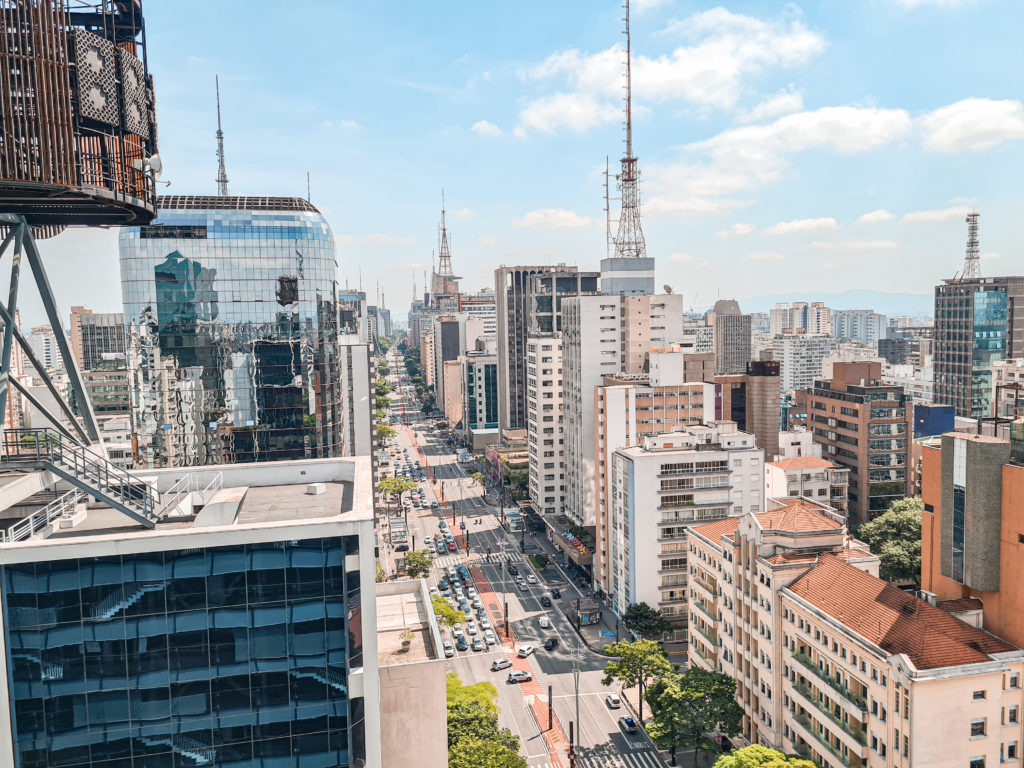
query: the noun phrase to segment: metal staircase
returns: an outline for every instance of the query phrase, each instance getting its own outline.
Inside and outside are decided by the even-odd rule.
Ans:
[[[112,463],[99,453],[72,442],[53,429],[13,429],[4,431],[4,463],[27,465],[37,469],[49,470],[85,493],[120,511],[147,528],[154,528],[162,510],[160,493],[145,481]]]
[[[142,596],[150,592],[163,591],[167,586],[165,582],[155,582],[153,583],[130,583],[116,590],[106,598],[98,605],[93,607],[92,616],[93,620],[108,620],[135,604]]]
[[[215,748],[190,737],[182,735],[175,735],[165,738],[139,737],[144,744],[151,747],[160,746],[169,746],[174,753],[192,760],[196,766],[210,765],[215,760]]]
[[[306,678],[312,678],[344,694],[348,693],[346,675],[333,669],[329,668],[325,672],[323,668],[317,667],[299,667],[288,671],[295,679]]]

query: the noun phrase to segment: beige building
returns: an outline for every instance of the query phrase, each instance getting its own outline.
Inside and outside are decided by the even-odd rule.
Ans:
[[[447,361],[442,363],[444,382],[441,388],[443,401],[437,403],[446,420],[453,426],[461,421],[463,417],[463,385],[462,362],[462,357]]]
[[[824,504],[846,513],[848,500],[849,469],[816,456],[803,456],[805,457],[783,459],[767,463],[765,467],[765,492],[767,498],[804,497]]]
[[[1020,760],[1023,651],[977,628],[978,601],[933,603],[917,598],[877,578],[878,560],[863,543],[850,537],[841,514],[805,499],[792,499],[769,511],[691,528],[689,540],[691,614],[690,663],[724,672],[737,680],[737,701],[744,710],[743,735],[747,740],[805,756],[825,768],[863,767],[984,768]]]
[[[529,337],[527,341],[527,428],[529,459],[529,492],[534,508],[543,515],[562,515],[565,489],[565,452],[563,428],[562,370],[562,341],[560,336]]]
[[[421,362],[424,373],[425,383],[427,387],[435,387],[435,381],[434,361],[435,357],[433,332],[421,334]]]

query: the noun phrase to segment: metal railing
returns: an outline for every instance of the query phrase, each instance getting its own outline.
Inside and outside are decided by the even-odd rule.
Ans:
[[[166,491],[161,494],[162,505],[160,509],[160,516],[167,516],[178,505],[183,498],[192,493],[199,493],[203,504],[207,503],[212,496],[223,487],[223,472],[216,472],[205,486],[199,487],[205,473],[189,472],[181,477]]]
[[[841,683],[835,680],[822,668],[817,664],[807,655],[798,651],[791,651],[793,658],[815,674],[817,677],[825,682],[832,688],[854,704],[861,710],[867,710],[867,703],[864,697],[855,693]]]
[[[75,489],[59,497],[31,515],[17,522],[5,531],[0,531],[0,543],[10,543],[20,541],[31,537],[46,529],[56,519],[62,517],[71,517],[83,495],[79,490]]]
[[[821,713],[828,717],[830,721],[841,728],[862,746],[867,746],[867,737],[863,730],[850,723],[845,722],[833,712],[829,705],[827,697],[822,701],[810,687],[796,681],[792,681],[793,688],[798,692]]]

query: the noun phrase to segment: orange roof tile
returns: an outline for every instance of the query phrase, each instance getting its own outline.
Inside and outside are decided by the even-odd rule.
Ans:
[[[1015,647],[954,617],[948,613],[901,590],[836,557],[827,554],[820,557],[818,564],[787,587],[788,591],[799,596],[867,640],[876,644],[889,653],[902,653],[907,655],[918,669],[930,669],[988,661],[992,654],[1016,651]]]
[[[818,506],[803,499],[798,498],[788,501],[780,508],[759,513],[755,515],[760,525],[765,529],[783,530],[796,533],[843,528],[841,523],[823,514]]]
[[[937,601],[937,607],[950,613],[962,611],[983,610],[983,604],[981,600],[977,598],[963,598],[959,599],[950,599]]]
[[[719,544],[721,536],[735,532],[738,526],[739,516],[732,516],[720,520],[691,527],[690,530],[698,533],[702,536],[715,543]]]
[[[837,467],[838,465],[819,457],[797,457],[784,459],[768,463],[769,465],[786,470],[807,469],[828,468]]]

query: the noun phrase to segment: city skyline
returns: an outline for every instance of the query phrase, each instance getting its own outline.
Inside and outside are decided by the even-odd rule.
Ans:
[[[1013,230],[1015,204],[1020,202],[1012,169],[1021,161],[1024,110],[1016,94],[1012,31],[1024,11],[1010,2],[902,0],[852,3],[838,10],[813,1],[792,5],[736,2],[717,7],[689,2],[648,0],[633,6],[635,147],[643,174],[644,227],[659,282],[683,293],[687,306],[708,307],[717,296],[743,299],[772,292],[828,292],[830,288],[895,288],[922,295],[961,267],[967,210],[981,210],[982,275],[1010,271],[1019,253]],[[313,203],[325,213],[337,241],[340,281],[374,294],[378,278],[388,305],[401,313],[431,260],[443,186],[447,193],[454,267],[468,291],[491,285],[499,264],[564,262],[593,270],[604,256],[603,154],[615,170],[622,150],[620,91],[623,53],[621,10],[615,3],[478,9],[467,4],[435,17],[415,6],[380,9],[317,3],[304,6],[305,19],[319,19],[305,44],[277,39],[276,29],[295,20],[276,10],[247,17],[246,34],[224,34],[241,6],[227,3],[203,10],[210,22],[202,29],[185,28],[188,8],[148,7],[150,67],[156,83],[164,175],[173,194],[213,194],[217,186],[215,75],[220,74],[227,170],[233,194],[305,195],[309,169]],[[71,231],[41,244],[54,269],[54,287],[61,305],[86,304],[100,311],[119,311],[115,231]],[[39,308],[29,301],[21,308],[25,324],[39,322]],[[886,285],[877,285],[871,267],[886,267]],[[72,269],[87,253],[90,270]],[[948,57],[954,45],[972,56]]]

